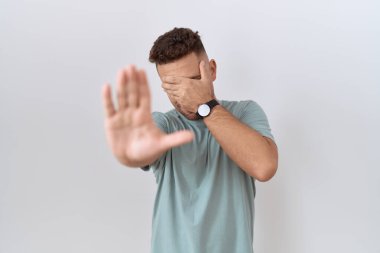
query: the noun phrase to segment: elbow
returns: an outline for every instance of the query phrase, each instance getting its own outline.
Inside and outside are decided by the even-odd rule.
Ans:
[[[266,182],[270,180],[276,173],[278,166],[278,156],[277,149],[276,147],[275,151],[271,157],[256,164],[255,172],[255,177],[258,181],[262,182]]]
[[[266,182],[270,180],[275,174],[277,170],[277,163],[271,163],[273,164],[268,164],[264,166],[264,165],[256,169],[254,173],[252,173],[254,178],[261,182]]]
[[[266,182],[270,180],[274,175],[275,174],[271,174],[267,173],[268,174],[259,175],[255,176],[255,179],[261,182]]]

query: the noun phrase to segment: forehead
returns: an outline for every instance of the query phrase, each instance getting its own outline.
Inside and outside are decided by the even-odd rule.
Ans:
[[[191,53],[173,62],[165,64],[158,64],[157,66],[157,70],[160,77],[161,78],[164,76],[174,76],[191,77],[195,75],[199,75],[200,71],[199,68],[199,64],[201,60],[201,57],[194,53]]]

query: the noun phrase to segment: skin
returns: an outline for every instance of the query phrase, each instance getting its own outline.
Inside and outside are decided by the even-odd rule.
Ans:
[[[162,87],[167,94],[169,99],[177,111],[181,112],[185,116],[189,119],[194,120],[198,119],[196,112],[199,105],[216,98],[214,93],[213,82],[216,78],[216,63],[213,59],[209,62],[207,55],[203,53],[198,55],[194,53],[192,53],[175,62],[162,65],[157,65],[157,70],[162,82]],[[201,62],[205,63],[204,68],[200,68],[200,64]],[[202,70],[204,71],[202,76]],[[207,69],[207,75],[205,72]]]
[[[112,152],[119,162],[129,167],[140,167],[152,163],[166,151],[174,147],[190,142],[193,138],[193,133],[189,131],[181,131],[171,134],[167,134],[161,131],[155,124],[151,115],[151,102],[150,93],[146,76],[144,70],[137,70],[135,66],[129,65],[128,67],[119,71],[117,88],[118,108],[116,109],[111,97],[111,88],[109,84],[105,84],[102,89],[102,95],[105,114],[105,120],[104,124],[107,142]]]
[[[167,135],[155,126],[151,114],[149,89],[145,73],[131,65],[119,72],[118,83],[118,110],[115,109],[111,96],[111,89],[109,83],[103,86],[102,94],[105,113],[105,128],[108,143],[113,153],[122,164],[131,167],[141,167],[152,163],[170,148],[190,142],[194,137],[191,131],[181,131]],[[278,164],[278,154],[276,144],[269,138],[263,136],[258,132],[240,121],[219,104],[213,108],[210,115],[203,120],[207,127],[229,157],[243,170],[251,176],[262,182],[270,180],[276,172]],[[167,64],[157,65],[157,70],[162,82],[162,87],[167,94],[175,109],[191,120],[197,120],[196,112],[199,105],[216,98],[214,93],[213,82],[216,78],[216,63],[214,59],[209,60],[206,53],[196,54],[192,53],[180,59]]]

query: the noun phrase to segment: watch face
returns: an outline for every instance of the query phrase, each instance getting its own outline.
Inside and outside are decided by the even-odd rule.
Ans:
[[[203,104],[199,106],[198,111],[199,115],[203,117],[207,116],[210,112],[210,108],[207,104]]]

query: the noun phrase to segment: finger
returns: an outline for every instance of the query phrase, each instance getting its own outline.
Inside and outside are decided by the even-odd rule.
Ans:
[[[162,83],[161,87],[166,90],[177,90],[179,89],[178,85],[176,85],[169,83]]]
[[[127,78],[125,70],[120,70],[118,74],[118,78],[117,82],[118,82],[117,88],[118,104],[118,110],[121,110],[126,109],[127,105],[127,91],[126,93]]]
[[[183,131],[178,131],[167,135],[163,137],[162,141],[162,145],[165,150],[170,148],[182,145],[187,143],[193,140],[194,136],[193,132],[189,130],[181,130]]]
[[[180,97],[180,93],[177,91],[168,90],[164,90],[167,94],[173,97],[178,98]]]
[[[103,105],[105,113],[106,116],[109,117],[113,116],[115,114],[115,110],[114,105],[112,100],[111,91],[109,84],[105,84],[104,86],[103,84],[102,91]]]
[[[146,74],[144,70],[140,70],[139,73],[140,78],[141,82],[139,86],[140,102],[140,106],[145,109],[150,111],[151,107],[151,101],[150,92],[147,79]]]
[[[202,80],[208,80],[210,76],[209,70],[207,66],[206,65],[205,61],[202,60],[199,65],[200,69],[201,77]]]
[[[128,72],[128,76],[127,95],[127,99],[128,107],[130,107],[134,108],[138,107],[138,95],[139,97],[138,91],[138,87],[139,81],[136,68],[134,65],[130,65],[127,70]]]
[[[179,84],[185,79],[184,77],[174,76],[164,76],[162,79],[163,82],[166,83],[175,84]]]

